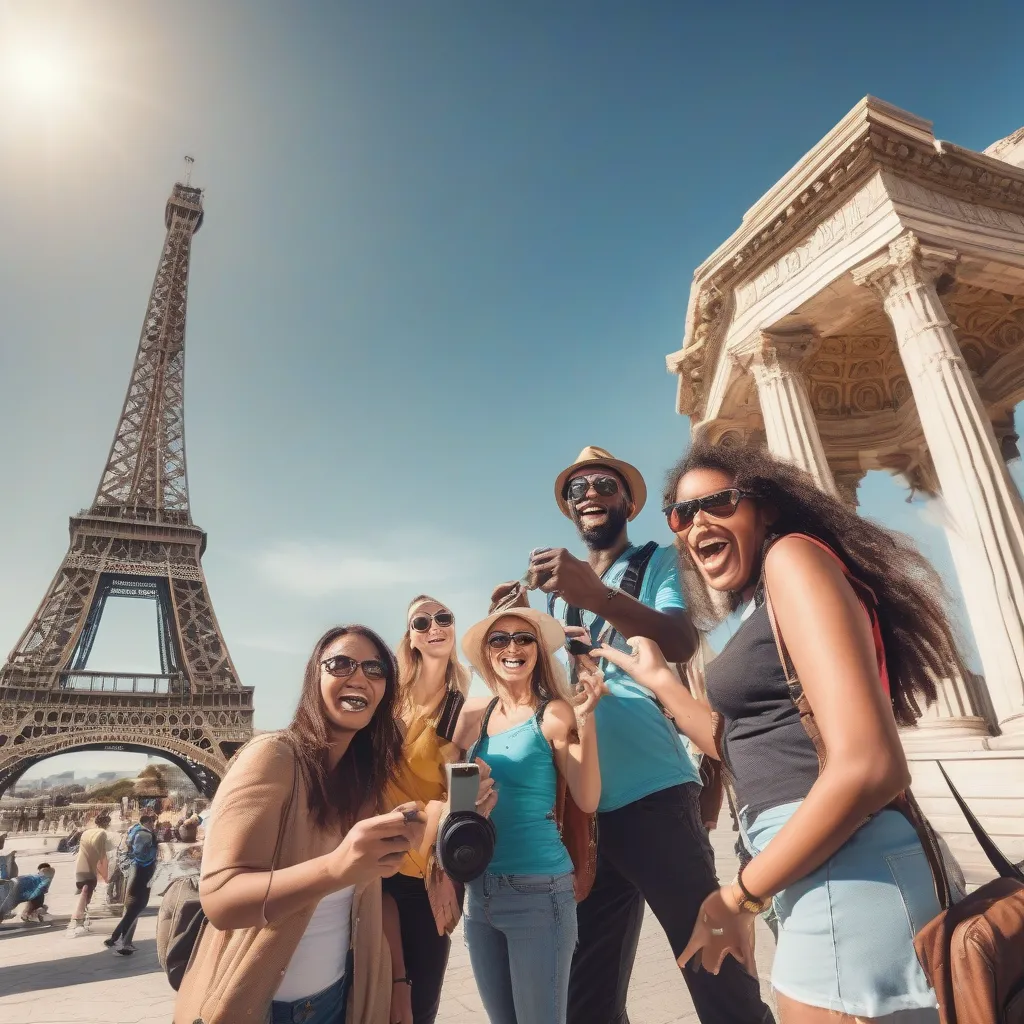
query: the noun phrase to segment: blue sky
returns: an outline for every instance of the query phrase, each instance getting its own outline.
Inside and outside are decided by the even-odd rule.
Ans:
[[[186,152],[196,156],[193,182],[206,189],[206,220],[194,243],[187,342],[186,432],[193,517],[210,535],[204,563],[216,609],[242,679],[256,687],[257,725],[269,729],[288,721],[306,654],[323,627],[362,619],[397,641],[407,599],[424,589],[451,603],[462,626],[482,614],[492,584],[520,574],[531,547],[575,542],[550,493],[554,476],[586,444],[598,444],[639,465],[654,492],[689,438],[663,358],[679,344],[693,269],[738,226],[742,214],[867,92],[935,121],[937,136],[978,150],[1024,124],[1019,48],[1024,7],[913,2],[892,4],[476,3],[116,3],[62,4],[39,0],[0,4],[0,388],[2,577],[0,647],[12,648],[66,549],[68,516],[91,502],[120,408],[161,241],[163,204]],[[156,662],[153,606],[112,606],[94,652],[93,667],[145,670]],[[872,474],[862,490],[864,512],[915,534],[947,575],[952,572],[943,536],[895,482]],[[31,53],[58,53],[66,82],[47,96],[29,95],[1,70]],[[668,538],[654,501],[635,523],[634,539]]]

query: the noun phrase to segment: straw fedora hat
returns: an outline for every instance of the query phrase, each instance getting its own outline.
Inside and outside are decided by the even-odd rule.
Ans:
[[[581,470],[593,470],[603,467],[613,470],[626,481],[633,504],[632,513],[627,517],[631,521],[640,513],[646,501],[647,493],[646,485],[640,472],[630,464],[614,458],[607,450],[593,446],[588,446],[583,449],[575,462],[560,473],[556,479],[554,490],[557,504],[564,515],[568,518],[572,518],[570,507],[565,492],[570,477]]]
[[[544,652],[548,657],[557,680],[565,680],[564,671],[554,655],[565,644],[565,634],[561,623],[551,616],[530,607],[514,606],[494,611],[468,629],[461,640],[463,653],[480,676],[487,682],[487,657],[484,648],[485,641],[495,622],[504,617],[520,618],[531,625]]]

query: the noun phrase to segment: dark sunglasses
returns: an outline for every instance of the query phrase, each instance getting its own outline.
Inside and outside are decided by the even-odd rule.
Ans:
[[[598,495],[605,496],[612,496],[619,491],[620,484],[616,478],[609,476],[597,476],[593,477],[578,477],[570,481],[567,488],[567,496],[574,501],[579,501],[584,498],[592,485]]]
[[[454,622],[454,615],[449,611],[440,611],[431,615],[425,613],[416,615],[410,620],[409,625],[412,630],[419,632],[425,632],[429,630],[432,621],[439,626],[444,628],[451,627]]]
[[[499,651],[508,648],[513,642],[520,647],[527,647],[537,642],[537,637],[531,633],[523,631],[508,633],[499,631],[488,635],[487,644],[491,650]]]
[[[726,519],[733,515],[739,503],[743,498],[756,499],[759,495],[736,488],[730,488],[713,494],[668,505],[662,509],[667,519],[669,527],[675,534],[690,528],[698,511],[703,511],[717,519]]]
[[[377,659],[372,659],[360,661],[345,655],[336,655],[322,661],[321,664],[325,671],[332,676],[339,678],[346,678],[352,676],[357,668],[361,668],[367,679],[381,679],[386,677],[386,668],[383,662]]]

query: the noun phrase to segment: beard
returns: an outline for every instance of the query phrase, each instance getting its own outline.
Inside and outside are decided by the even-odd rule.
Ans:
[[[618,540],[628,520],[626,509],[624,503],[608,510],[606,520],[602,525],[593,527],[584,526],[574,507],[572,511],[572,518],[585,545],[591,550],[606,550],[612,547]]]

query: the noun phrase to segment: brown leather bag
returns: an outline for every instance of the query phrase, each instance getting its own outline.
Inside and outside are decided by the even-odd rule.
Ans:
[[[597,868],[597,816],[581,810],[573,799],[563,776],[558,772],[556,787],[555,819],[562,839],[574,866],[574,892],[577,903],[586,898],[592,888]],[[517,607],[530,607],[527,591],[518,580],[497,585],[492,594],[489,614],[502,610],[512,610]]]
[[[941,1024],[1024,1024],[1024,871],[1005,857],[988,836],[939,763],[939,768],[983,849],[999,876],[939,915],[921,929],[914,941],[918,959],[938,998]]]

